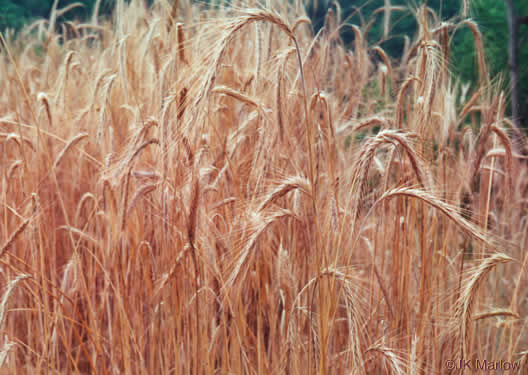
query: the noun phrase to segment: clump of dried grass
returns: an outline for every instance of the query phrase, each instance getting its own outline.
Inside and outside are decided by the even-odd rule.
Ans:
[[[502,126],[512,124],[504,115],[505,99],[490,82],[478,25],[472,21],[441,23],[437,14],[425,6],[412,11],[421,28],[415,38],[407,41],[403,60],[390,59],[381,47],[366,45],[373,20],[350,26],[355,36],[352,52],[341,43],[342,15],[338,3],[327,14],[324,28],[315,36],[301,4],[267,1],[265,9],[248,4],[207,6],[189,1],[157,2],[147,9],[138,1],[119,1],[113,21],[100,19],[98,1],[90,24],[69,23],[62,35],[52,26],[62,11],[55,2],[50,21],[35,22],[17,40],[1,38],[7,62],[0,71],[0,200],[0,281],[6,285],[0,321],[7,340],[0,352],[0,365],[9,373],[41,372],[66,373],[337,373],[445,373],[444,360],[474,355],[510,359],[527,348],[525,267],[527,170],[510,135]],[[449,75],[449,37],[461,26],[471,27],[478,53],[480,85],[471,92]],[[388,2],[374,13],[384,13],[386,32],[391,12],[404,10]],[[23,293],[12,293],[22,278],[15,275],[32,275]],[[44,41],[42,57],[32,51],[37,42],[31,29]],[[505,307],[472,314],[478,305]],[[491,317],[511,317],[499,328]]]

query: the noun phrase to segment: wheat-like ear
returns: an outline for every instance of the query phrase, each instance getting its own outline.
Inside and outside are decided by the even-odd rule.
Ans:
[[[87,192],[81,198],[77,206],[76,212],[74,218],[74,223],[79,227],[80,227],[80,223],[79,223],[83,207],[89,199],[93,202],[93,211],[95,212],[97,209],[98,203],[97,205],[97,200],[94,194]]]
[[[187,223],[187,232],[189,244],[191,251],[191,255],[194,267],[194,283],[197,298],[200,289],[199,280],[202,279],[198,261],[197,250],[195,244],[195,239],[197,226],[198,208],[200,196],[200,187],[199,170],[193,169],[192,183],[189,212]],[[200,317],[200,303],[198,297],[195,306],[196,324],[195,328],[197,333],[199,333]],[[200,338],[198,335],[195,345],[195,355],[198,355],[200,348]],[[195,165],[194,168],[198,168]]]
[[[20,136],[14,133],[10,133],[10,134],[5,135],[5,144],[8,145],[11,141],[13,142],[22,150],[23,145],[22,144],[20,141]]]
[[[99,116],[99,123],[97,128],[96,137],[96,141],[99,145],[103,138],[105,131],[105,115],[107,106],[107,102],[110,95],[111,90],[115,80],[117,78],[117,74],[113,74],[106,78],[106,83],[103,89],[104,91],[102,95],[102,100]]]
[[[236,281],[240,281],[245,279],[248,272],[251,268],[250,264],[255,260],[255,253],[252,251],[258,240],[268,227],[275,222],[283,218],[292,218],[300,220],[295,213],[289,210],[279,209],[270,214],[256,211],[250,213],[249,222],[249,235],[243,247],[235,253],[231,262],[230,267],[231,271],[226,279],[225,288],[232,288]]]
[[[115,196],[114,190],[111,185],[109,181],[105,179],[104,181],[103,179],[103,189],[102,193],[103,197],[103,210],[105,211],[110,210],[114,210],[117,206],[117,202]],[[109,202],[107,202],[107,194],[109,198]]]
[[[7,173],[7,179],[8,181],[12,179],[14,174],[22,164],[23,163],[22,160],[15,160],[9,167]]]
[[[181,91],[180,90],[178,109],[177,118],[180,122],[185,114],[185,110],[187,105],[187,99],[188,89],[184,86]]]
[[[390,81],[392,82],[393,76],[393,72],[392,65],[390,61],[390,59],[383,49],[379,46],[374,46],[373,51],[377,52],[380,57],[381,57],[387,69],[387,74],[388,76]]]
[[[354,35],[354,40],[356,56],[359,58],[360,57],[356,55],[359,53],[363,46],[364,40],[363,34],[360,28],[356,25],[351,25],[350,27],[352,28]]]
[[[134,194],[127,209],[127,216],[129,216],[134,209],[141,198],[155,190],[159,185],[158,183],[155,183],[151,184],[145,185],[138,189]]]
[[[512,192],[513,190],[513,155],[512,146],[510,138],[506,135],[505,131],[497,126],[496,124],[491,124],[491,131],[495,133],[500,140],[505,150],[505,156],[506,172],[508,176],[508,183],[509,191]]]
[[[473,320],[479,320],[499,316],[510,317],[518,319],[520,318],[519,314],[509,309],[502,309],[498,308],[500,309],[495,309],[485,312],[478,313],[473,315]]]
[[[474,39],[475,49],[477,53],[477,58],[479,70],[479,75],[481,87],[485,87],[489,86],[489,76],[485,57],[485,53],[482,35],[478,27],[477,23],[471,20],[466,20],[462,22],[469,27],[473,35]],[[463,1],[466,3],[466,0]]]
[[[77,8],[85,6],[80,2],[76,2],[68,5],[67,5],[60,9],[57,9],[57,17],[61,17],[62,16],[71,10]]]
[[[422,187],[429,187],[427,173],[420,156],[411,145],[408,135],[394,130],[384,130],[379,133],[368,141],[363,148],[355,165],[354,172],[352,179],[353,183],[352,196],[354,200],[354,204],[352,214],[352,218],[358,218],[361,212],[362,206],[362,201],[366,193],[367,181],[369,171],[376,151],[382,144],[392,144],[401,146],[405,151],[408,156],[418,181]]]
[[[261,204],[258,206],[257,211],[261,211],[281,197],[285,195],[291,191],[298,189],[307,195],[311,195],[311,190],[309,181],[305,178],[301,176],[291,176],[282,180],[280,184],[276,188],[269,192]]]
[[[335,29],[335,25],[334,12],[332,8],[328,8],[326,16],[324,22],[324,27],[328,35],[332,35],[333,30]]]
[[[10,282],[5,292],[0,303],[0,329],[3,329],[4,321],[6,316],[8,305],[9,300],[16,286],[23,280],[31,278],[31,276],[26,274],[19,274],[15,279]]]
[[[525,155],[521,157],[524,157],[528,154],[528,139],[524,132],[523,133],[522,129],[517,128],[515,124],[513,123],[511,119],[506,118],[502,119],[502,121],[509,126],[511,130],[514,134],[515,147]]]
[[[332,195],[331,202],[337,206],[339,206],[338,188],[338,177],[336,177],[336,171],[338,160],[336,144],[337,144],[336,137],[336,132],[334,128],[334,123],[331,109],[327,95],[323,93],[319,93],[318,98],[324,105],[326,116],[326,128],[327,133],[325,137],[328,156],[327,159],[327,169],[332,186]],[[337,225],[337,215],[331,215],[334,225]]]
[[[131,166],[137,156],[143,151],[150,145],[160,145],[160,143],[158,139],[150,139],[141,144],[130,156],[130,157],[127,161],[127,166]]]
[[[217,86],[211,90],[211,93],[216,93],[221,94],[232,97],[240,101],[255,107],[259,109],[259,105],[256,101],[256,100],[238,91],[228,87],[224,86]]]
[[[48,95],[46,93],[40,92],[37,97],[37,101],[42,103],[46,111],[50,128],[53,128],[53,124],[51,112]]]
[[[165,182],[168,176],[169,160],[169,143],[172,136],[171,132],[171,128],[169,125],[169,110],[174,100],[176,100],[176,96],[172,95],[164,99],[161,118],[161,138],[160,136],[162,174],[162,178]]]
[[[346,122],[342,125],[336,130],[336,134],[341,134],[345,132],[349,129],[353,129],[353,131],[358,131],[362,130],[367,127],[374,126],[379,126],[385,129],[390,129],[392,124],[392,120],[379,116],[372,116],[367,118],[356,120],[351,120]]]
[[[450,50],[450,45],[449,30],[455,26],[448,22],[442,22],[438,28],[434,30],[434,34],[439,34],[438,39],[439,37],[442,53],[443,53],[442,58],[442,81],[447,84],[447,80],[450,79],[449,72]]]
[[[295,48],[289,48],[283,55],[282,60],[279,64],[278,73],[277,86],[276,103],[277,119],[279,130],[279,135],[281,140],[285,139],[284,138],[284,117],[283,112],[284,106],[283,93],[285,77],[286,65],[290,56],[296,52]]]
[[[387,191],[377,200],[371,210],[382,202],[391,198],[401,196],[413,198],[420,200],[437,209],[445,215],[467,234],[492,247],[505,248],[511,248],[511,245],[507,244],[500,244],[492,238],[487,235],[477,226],[463,218],[459,213],[456,208],[446,203],[427,192],[422,190],[408,187],[399,187]]]
[[[189,64],[189,63],[186,58],[185,47],[185,36],[182,23],[178,23],[177,26],[177,32],[178,48],[178,52],[179,60],[185,64]],[[177,1],[175,1],[176,5]]]
[[[62,107],[63,105],[62,110],[66,112],[66,103],[68,96],[64,93],[66,93],[69,74],[70,69],[71,67],[71,63],[76,52],[74,51],[69,51],[64,60],[64,79],[62,83],[63,98]],[[73,30],[77,31],[74,26],[72,26]],[[48,114],[48,115],[51,120],[51,114]]]
[[[99,10],[101,3],[102,0],[96,0],[93,10],[91,22],[93,26],[97,26],[98,24],[98,16]]]
[[[64,157],[65,157],[66,153],[78,143],[85,138],[88,137],[88,133],[80,133],[77,135],[69,141],[57,157],[53,165],[53,168],[56,169]]]
[[[217,75],[217,70],[225,53],[229,43],[237,32],[249,24],[260,21],[264,22],[268,22],[277,26],[296,44],[296,49],[298,50],[297,40],[293,32],[285,21],[277,14],[268,10],[254,9],[247,9],[244,15],[237,18],[226,26],[226,32],[220,42],[215,55],[212,66],[206,76],[200,92],[195,99],[194,105],[195,107],[201,102],[203,98],[209,94],[216,81]],[[303,61],[300,58],[299,52],[299,61]]]
[[[95,80],[94,90],[93,90],[91,103],[90,104],[90,108],[92,108],[92,110],[96,103],[96,102],[99,97],[99,91],[108,77],[112,77],[115,72],[111,69],[108,69],[103,71],[99,74]]]
[[[63,25],[64,27],[63,32],[63,36],[69,36],[73,34],[75,39],[81,39],[81,36],[80,31],[78,25],[77,25],[71,21],[65,21]],[[70,34],[67,33],[69,32]],[[74,51],[69,51],[72,52]]]
[[[179,2],[179,0],[174,0],[172,5],[170,15],[168,21],[168,31],[170,31],[174,25],[177,14]]]
[[[79,290],[79,275],[82,271],[79,253],[74,252],[65,267],[61,284],[61,290],[64,295],[60,297],[62,301],[65,297],[71,299],[73,298],[75,293]]]
[[[25,219],[19,226],[12,234],[0,250],[0,259],[2,258],[4,254],[8,251],[13,244],[21,233],[25,230],[30,221],[30,219]]]
[[[459,125],[464,119],[467,114],[471,111],[479,97],[480,97],[482,90],[477,90],[472,96],[465,104],[460,113],[457,120],[457,125]]]
[[[462,0],[462,17],[465,18],[468,16],[470,8],[470,0]]]
[[[510,262],[512,259],[505,254],[497,253],[487,258],[481,263],[477,267],[469,276],[469,279],[463,288],[458,301],[454,318],[458,327],[457,338],[459,341],[460,349],[459,353],[462,360],[467,358],[471,355],[468,352],[468,343],[471,318],[471,312],[473,308],[478,289],[484,279],[496,265]]]
[[[11,342],[6,340],[3,346],[0,350],[0,368],[2,368],[6,360],[10,350],[17,344],[15,342]]]
[[[198,172],[194,170],[193,174],[194,174],[193,178],[191,191],[189,213],[187,227],[187,232],[189,241],[193,252],[195,251],[194,244],[197,224],[198,208],[199,201],[200,195],[200,186],[199,177],[197,176]]]
[[[408,97],[407,92],[410,85],[414,82],[421,82],[420,78],[414,76],[410,76],[412,77],[408,77],[402,85],[398,93],[396,101],[396,105],[394,119],[395,117],[396,128],[401,129],[403,126],[403,121],[406,98]]]
[[[48,42],[51,35],[54,31],[55,27],[55,23],[57,18],[57,9],[59,1],[60,0],[54,0],[50,13],[50,18],[47,32],[48,36]]]
[[[120,219],[121,225],[121,229],[122,233],[124,231],[126,222],[127,214],[128,199],[129,193],[129,186],[131,171],[132,167],[130,167],[127,172],[124,179],[122,196],[121,207],[121,221]]]
[[[284,68],[284,64],[280,64],[278,70],[276,98],[276,105],[277,121],[279,132],[279,137],[281,141],[284,139],[284,126],[282,102],[283,90]]]
[[[385,358],[391,369],[393,374],[399,375],[403,375],[407,372],[404,371],[405,365],[400,357],[396,354],[394,350],[391,349],[380,344],[370,346],[365,352],[365,355],[372,354],[376,354],[380,355]]]
[[[22,151],[23,146],[22,142],[28,145],[32,151],[35,151],[35,147],[32,142],[28,139],[24,137],[20,137],[20,135],[15,133],[0,133],[0,137],[5,137],[5,143],[7,144],[11,141],[15,142]]]
[[[505,164],[508,177],[508,187],[509,191],[513,191],[513,153],[511,141],[504,131],[497,126],[497,122],[492,124],[485,126],[480,130],[478,138],[476,142],[478,145],[476,154],[473,161],[471,180],[474,182],[480,169],[481,163],[486,153],[486,143],[489,137],[492,132],[496,134],[501,142],[505,150]]]
[[[298,27],[299,27],[304,24],[311,25],[312,23],[309,17],[305,16],[300,16],[295,22],[293,27],[292,28],[293,33],[296,33]]]
[[[64,226],[60,226],[56,229],[65,230],[72,234],[76,234],[82,239],[88,242],[89,242],[96,247],[98,247],[101,245],[99,241],[97,239],[90,235],[77,228],[71,226],[63,225]]]
[[[486,143],[491,132],[491,125],[487,124],[482,126],[477,137],[475,141],[476,147],[476,152],[472,162],[472,166],[471,181],[475,181],[479,172],[481,163],[485,154],[486,150]]]

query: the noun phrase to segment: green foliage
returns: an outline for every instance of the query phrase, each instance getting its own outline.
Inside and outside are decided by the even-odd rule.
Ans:
[[[476,21],[483,36],[486,55],[491,74],[494,75],[503,72],[508,63],[508,27],[506,17],[506,11],[504,2],[500,1],[495,1],[473,0],[470,17]],[[471,31],[467,28],[463,28],[458,31],[452,44],[452,53],[454,58],[452,67],[461,78],[466,81],[475,81],[477,77],[478,71],[473,37]]]
[[[491,77],[502,77],[506,89],[509,83],[508,48],[509,35],[505,5],[503,1],[478,0],[472,0],[470,17],[478,24],[483,37],[486,57]],[[452,70],[464,81],[476,83],[478,71],[476,55],[472,33],[467,27],[458,31],[451,45],[452,49]],[[528,54],[528,50],[522,47],[528,40],[528,28],[524,25],[520,32],[519,60],[520,64],[519,77],[521,97],[528,98]],[[519,14],[528,15],[528,4],[517,1],[516,7]]]
[[[48,18],[51,12],[54,0],[0,0],[0,32],[8,28],[18,30],[26,24],[36,19]],[[96,0],[60,0],[58,3],[58,9],[63,8],[74,3],[82,3],[82,7],[75,8],[65,14],[62,20],[83,19],[87,19],[92,13]],[[116,0],[102,0],[100,8],[100,14],[111,14]]]
[[[27,21],[27,13],[25,9],[18,4],[13,2],[9,0],[0,0],[0,8],[2,11],[0,14],[0,30],[3,30],[7,28],[13,28],[17,29],[23,26]]]

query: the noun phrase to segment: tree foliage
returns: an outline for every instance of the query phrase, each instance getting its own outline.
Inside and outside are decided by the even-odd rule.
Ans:
[[[54,0],[0,0],[0,30],[4,30],[8,28],[15,29],[19,29],[26,24],[36,19],[48,18],[51,12]],[[82,7],[75,8],[63,16],[63,20],[80,19],[86,19],[91,13],[97,0],[59,0],[58,7],[63,8],[74,3],[81,3]],[[108,14],[112,11],[115,0],[103,0],[101,3],[100,14]]]

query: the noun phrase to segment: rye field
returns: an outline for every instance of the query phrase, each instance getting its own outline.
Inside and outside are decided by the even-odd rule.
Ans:
[[[10,32],[2,34],[0,60],[0,374],[381,374],[522,373],[528,369],[528,173],[525,137],[507,116],[508,91],[488,73],[481,30],[468,16],[465,0],[457,17],[443,22],[429,7],[414,4],[410,9],[420,26],[414,38],[407,40],[402,59],[391,59],[380,46],[367,43],[369,23],[347,26],[337,3],[328,11],[323,28],[316,33],[301,1],[234,1],[230,4],[158,0],[149,8],[140,0],[118,1],[112,19],[95,16],[85,22],[56,22],[68,9],[55,7],[49,18],[26,26],[16,37]],[[476,88],[462,82],[451,72],[449,39],[461,28],[471,29],[477,54],[479,79]],[[346,46],[339,34],[345,26],[354,32],[354,43]],[[390,12],[390,3],[379,12]]]

